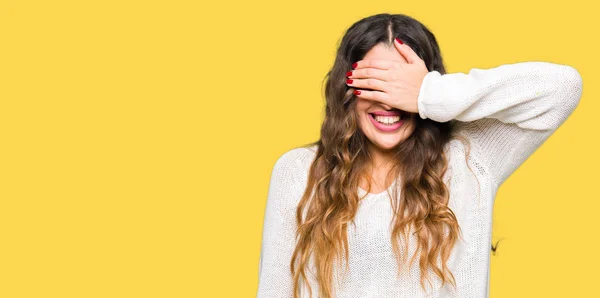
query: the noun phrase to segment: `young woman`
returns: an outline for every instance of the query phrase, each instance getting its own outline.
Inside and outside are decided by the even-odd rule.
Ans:
[[[458,73],[446,74],[438,44],[434,36],[423,24],[405,15],[378,14],[358,21],[348,29],[341,42],[326,84],[326,112],[319,141],[286,152],[280,156],[273,168],[266,206],[259,269],[258,297],[488,297],[489,259],[493,202],[499,187],[568,117],[578,104],[582,91],[582,78],[574,67],[544,62],[525,62],[503,65],[489,69],[471,69],[468,74]]]

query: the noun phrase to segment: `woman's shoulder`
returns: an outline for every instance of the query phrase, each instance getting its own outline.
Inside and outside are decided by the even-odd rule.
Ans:
[[[318,147],[318,145],[314,144],[307,145],[295,147],[284,152],[279,156],[275,164],[275,168],[285,169],[293,171],[304,171],[308,168],[315,158]]]

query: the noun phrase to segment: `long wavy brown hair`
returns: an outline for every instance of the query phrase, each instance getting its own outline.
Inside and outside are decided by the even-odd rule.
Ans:
[[[347,228],[355,216],[360,199],[357,191],[361,177],[369,182],[369,192],[372,179],[365,170],[372,157],[367,149],[369,140],[358,127],[359,118],[355,111],[356,101],[352,88],[345,84],[345,75],[353,63],[362,59],[369,50],[381,42],[392,47],[394,38],[399,38],[413,49],[425,63],[429,71],[436,70],[442,74],[446,73],[438,44],[433,34],[421,22],[402,14],[379,14],[359,20],[347,30],[340,43],[333,66],[325,78],[325,115],[319,140],[304,146],[318,145],[315,158],[310,167],[306,189],[296,211],[297,231],[296,236],[297,242],[290,265],[294,284],[294,298],[298,297],[301,276],[312,292],[306,276],[310,256],[314,258],[320,298],[333,298],[332,282],[334,261],[342,262],[340,256],[344,255],[348,266],[348,251]],[[394,163],[386,180],[391,181],[400,177],[402,190],[400,200],[396,187],[390,196],[394,210],[391,242],[399,267],[407,257],[410,230],[414,230],[421,253],[419,259],[421,288],[425,289],[425,281],[429,282],[428,267],[442,280],[442,285],[447,282],[456,287],[454,276],[446,265],[456,241],[462,236],[455,213],[448,207],[449,192],[442,178],[449,165],[443,148],[453,137],[468,143],[466,138],[452,133],[455,120],[443,123],[417,117],[416,129],[407,139],[394,148]],[[405,249],[401,255],[399,242],[403,240]],[[410,267],[417,256],[416,252],[408,263]]]

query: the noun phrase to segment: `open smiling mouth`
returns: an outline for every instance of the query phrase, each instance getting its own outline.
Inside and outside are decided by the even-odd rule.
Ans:
[[[398,129],[402,126],[405,121],[406,115],[402,115],[387,116],[375,115],[369,112],[369,118],[373,125],[379,130],[385,132],[389,132],[394,131]]]

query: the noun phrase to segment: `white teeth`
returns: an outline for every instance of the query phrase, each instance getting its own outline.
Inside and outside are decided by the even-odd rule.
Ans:
[[[392,124],[400,121],[401,116],[382,116],[374,115],[375,120],[376,120],[381,123],[386,124]]]

